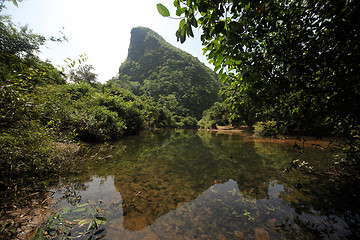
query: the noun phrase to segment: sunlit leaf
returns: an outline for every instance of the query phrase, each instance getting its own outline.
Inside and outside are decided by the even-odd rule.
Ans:
[[[174,3],[173,3],[176,8],[180,8],[180,4],[179,0],[175,0]]]
[[[95,221],[91,221],[87,229],[87,231],[89,231],[97,227],[96,222]]]
[[[84,220],[80,220],[78,223],[78,225],[82,225],[90,223],[91,219],[82,219]]]
[[[77,209],[76,209],[72,212],[82,212],[86,210],[86,208],[79,208]]]
[[[177,16],[181,16],[184,12],[185,14],[185,11],[188,9],[184,7],[182,8],[177,9],[176,14]]]
[[[170,16],[170,12],[169,11],[163,4],[159,3],[157,5],[158,12],[164,17],[168,17]]]
[[[98,220],[103,221],[107,221],[107,219],[103,217],[99,217],[99,216],[95,218]]]
[[[76,206],[80,208],[88,205],[90,203],[83,203],[85,204],[78,205]]]

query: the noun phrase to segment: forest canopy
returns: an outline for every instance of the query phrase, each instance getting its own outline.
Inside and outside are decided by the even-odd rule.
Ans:
[[[274,0],[268,1],[212,0],[208,1],[192,0],[183,1],[175,0],[173,5],[177,8],[176,15],[180,17],[179,28],[176,34],[179,41],[184,42],[186,38],[193,36],[192,27],[201,28],[203,32],[201,39],[208,58],[215,66],[220,78],[229,86],[227,101],[231,104],[235,114],[242,116],[251,125],[260,120],[275,120],[285,122],[289,132],[300,132],[304,134],[318,134],[322,132],[351,137],[359,135],[360,124],[359,113],[359,99],[360,83],[359,78],[360,8],[359,1],[322,0],[318,1],[282,1]],[[160,15],[169,16],[160,4]]]

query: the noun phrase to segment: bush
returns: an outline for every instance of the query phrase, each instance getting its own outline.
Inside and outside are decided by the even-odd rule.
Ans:
[[[120,96],[101,95],[97,100],[98,104],[105,107],[111,111],[118,113],[118,117],[124,121],[126,127],[124,133],[127,134],[134,134],[138,133],[141,129],[143,124],[143,118],[141,114],[140,110],[135,101],[126,101]]]
[[[141,115],[143,116],[145,128],[151,129],[152,128],[165,128],[174,127],[175,125],[175,121],[172,116],[171,111],[166,108],[155,102],[154,101],[154,100],[149,98],[145,96],[142,96],[143,105],[141,111]]]
[[[33,120],[33,121],[19,123],[18,128],[2,129],[0,136],[0,148],[2,149],[0,155],[0,169],[2,177],[7,177],[7,179],[15,179],[22,174],[23,178],[28,175],[39,176],[47,174],[50,172],[54,172],[57,167],[55,163],[56,156],[54,148],[54,136],[53,132],[47,129],[37,121]]]
[[[183,123],[185,128],[196,128],[197,124],[197,122],[196,118],[191,116],[187,116],[187,117],[182,118],[182,123]]]
[[[267,137],[276,138],[283,134],[285,130],[285,127],[283,123],[281,123],[274,121],[267,121],[265,122],[257,122],[254,126],[254,136],[257,137]]]
[[[123,95],[111,95],[107,92],[101,93],[99,89],[95,89],[87,84],[69,84],[65,86],[48,86],[47,89],[39,89],[39,95],[41,93],[46,95],[45,99],[42,105],[42,123],[66,135],[77,133],[77,139],[85,141],[94,141],[98,142],[112,140],[120,137],[124,134],[133,134],[137,133],[141,130],[143,123],[143,119],[137,101],[124,100]],[[132,95],[126,94],[127,100]]]
[[[232,122],[229,121],[231,113],[230,112],[229,108],[225,103],[215,102],[213,106],[205,111],[204,110],[202,118],[197,124],[200,128],[205,129],[209,129],[213,128],[213,126],[219,125],[223,126],[228,125]]]
[[[109,110],[103,106],[93,106],[93,107],[78,111],[75,112],[72,120],[79,138],[85,141],[94,141],[98,142],[118,138],[123,134],[126,128],[125,124],[123,120],[119,118],[118,114]]]

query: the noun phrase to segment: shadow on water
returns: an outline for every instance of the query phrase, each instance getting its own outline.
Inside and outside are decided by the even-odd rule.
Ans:
[[[183,239],[355,239],[359,236],[359,200],[353,192],[344,197],[344,189],[334,189],[327,179],[316,173],[316,169],[321,169],[326,164],[330,164],[330,153],[322,150],[310,148],[300,154],[289,145],[251,141],[241,135],[223,135],[192,131],[171,131],[167,132],[144,133],[139,136],[129,137],[117,142],[93,147],[88,157],[88,164],[84,166],[81,175],[68,181],[58,188],[54,198],[58,200],[58,208],[83,202],[91,202],[99,204],[108,220],[105,229],[106,239]],[[295,159],[304,164],[296,170],[284,171]],[[307,168],[310,164],[314,169]]]

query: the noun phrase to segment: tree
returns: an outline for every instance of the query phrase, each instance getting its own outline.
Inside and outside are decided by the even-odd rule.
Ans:
[[[15,125],[19,122],[32,117],[38,109],[34,104],[32,92],[36,86],[48,84],[64,84],[65,82],[59,72],[48,62],[41,61],[36,55],[39,51],[39,47],[45,43],[45,37],[34,33],[26,27],[18,27],[14,25],[8,17],[0,16],[0,37],[1,41],[0,48],[0,106],[0,126],[11,126]]]
[[[12,1],[12,3],[16,6],[18,6],[18,2],[20,2],[23,0],[0,0],[0,13],[4,7],[5,9],[5,7],[4,3],[8,1]]]
[[[329,131],[348,136],[354,136],[359,134],[360,124],[359,113],[360,108],[358,100],[360,91],[360,81],[358,73],[360,69],[359,59],[360,51],[360,5],[359,1],[345,1],[332,0],[308,1],[272,0],[268,1],[232,0],[191,0],[183,1],[175,0],[174,5],[177,9],[176,14],[182,18],[176,35],[181,42],[185,41],[186,37],[193,36],[192,27],[200,27],[203,32],[201,38],[207,58],[215,65],[215,69],[223,81],[232,86],[233,94],[228,98],[236,110],[254,104],[259,107],[256,111],[260,113],[266,110],[268,114],[263,117],[284,120],[295,129],[309,132],[320,127],[327,127]],[[243,96],[241,102],[235,97],[239,95]],[[168,15],[165,11],[160,11],[164,16]]]
[[[75,69],[71,69],[69,72],[68,77],[70,81],[75,83],[78,84],[83,83],[87,83],[93,86],[97,84],[97,74],[96,74],[90,71],[95,70],[93,66],[91,65],[81,65]]]

